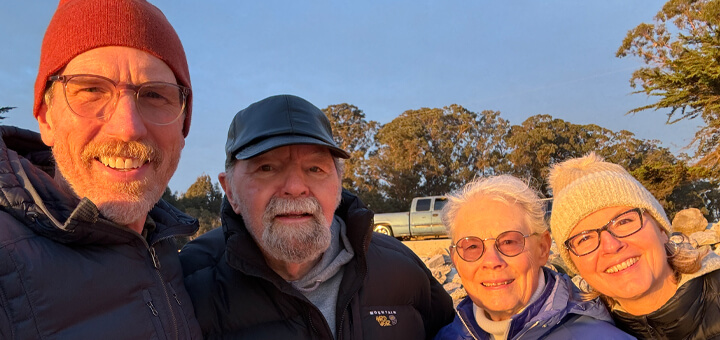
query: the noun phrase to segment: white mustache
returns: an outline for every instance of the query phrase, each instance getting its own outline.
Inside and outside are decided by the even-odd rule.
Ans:
[[[322,214],[322,209],[317,199],[313,197],[301,198],[294,198],[292,199],[286,198],[272,197],[266,209],[264,217],[271,219],[278,215],[291,214],[310,214],[318,217]]]

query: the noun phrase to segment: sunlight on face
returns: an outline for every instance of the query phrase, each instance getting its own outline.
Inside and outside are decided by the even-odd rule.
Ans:
[[[674,285],[667,286],[667,282],[672,282],[673,273],[668,263],[664,245],[667,241],[667,236],[648,213],[643,213],[643,227],[637,233],[619,239],[606,232],[601,233],[599,247],[592,253],[578,257],[570,252],[570,257],[578,269],[579,273],[595,290],[616,300],[624,307],[643,302],[646,298],[665,289],[675,289]],[[625,206],[600,209],[582,219],[570,233],[571,236],[590,229],[598,229],[620,214],[632,208]]]
[[[292,145],[277,148],[247,160],[239,160],[233,168],[230,183],[232,192],[229,198],[234,210],[242,216],[249,231],[267,255],[279,260],[290,263],[305,263],[315,259],[328,248],[330,240],[330,226],[340,198],[340,179],[335,167],[334,161],[327,147],[313,145]]]
[[[86,197],[96,204],[105,217],[122,225],[142,224],[147,213],[160,198],[172,175],[176,170],[184,143],[182,132],[182,119],[168,125],[156,125],[145,122],[138,112],[131,94],[121,95],[112,116],[108,121],[81,117],[70,111],[65,102],[62,86],[53,86],[53,100],[46,113],[41,113],[38,118],[43,141],[52,147],[59,171],[66,184],[79,197]],[[140,83],[150,81],[176,82],[174,75],[168,66],[159,59],[145,52],[130,48],[113,46],[94,49],[75,57],[64,69],[63,74],[96,74],[121,82]]]
[[[464,261],[453,251],[452,258],[468,294],[474,303],[486,311],[493,320],[506,320],[525,307],[537,287],[541,268],[548,259],[550,244],[549,237],[545,236],[531,236],[526,238],[524,250],[517,256],[507,257],[497,251],[493,240],[484,241],[485,251],[478,261],[470,262]],[[503,232],[511,230],[518,231],[525,235],[533,233],[524,217],[524,212],[519,206],[485,197],[474,197],[458,210],[455,220],[455,231],[453,237],[453,244],[463,237],[474,236],[483,238],[494,238]]]

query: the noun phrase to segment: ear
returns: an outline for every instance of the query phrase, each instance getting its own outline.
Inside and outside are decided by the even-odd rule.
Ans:
[[[48,113],[48,109],[47,104],[43,100],[39,109],[38,114],[36,118],[38,122],[39,126],[39,130],[43,141],[45,145],[52,147],[54,144],[54,126],[51,115]]]
[[[538,244],[540,261],[543,265],[548,261],[552,243],[551,237],[548,231],[546,231],[539,235],[539,240]]]
[[[224,172],[218,173],[218,180],[225,193],[227,197],[228,201],[236,214],[240,214],[239,205],[236,201],[236,198],[228,180],[229,173]]]

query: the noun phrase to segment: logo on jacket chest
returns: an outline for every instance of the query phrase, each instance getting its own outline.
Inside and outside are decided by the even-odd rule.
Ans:
[[[375,316],[375,319],[381,327],[386,327],[393,326],[397,324],[397,316],[396,318],[397,311],[391,310],[373,310],[369,312],[369,314]]]

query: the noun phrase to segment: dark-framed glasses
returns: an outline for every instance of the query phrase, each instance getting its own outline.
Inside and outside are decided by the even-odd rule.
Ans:
[[[606,224],[600,228],[596,229],[586,230],[572,236],[564,242],[566,248],[577,256],[582,256],[587,255],[599,248],[601,232],[606,231],[616,238],[624,238],[633,235],[642,229],[643,225],[643,215],[645,210],[640,208],[634,208],[618,215],[612,219]]]
[[[485,251],[485,247],[484,242],[488,240],[494,240],[494,246],[503,256],[512,257],[519,255],[524,249],[526,238],[535,235],[539,233],[534,233],[525,235],[518,231],[507,231],[500,234],[495,238],[487,238],[483,239],[473,236],[465,237],[459,240],[453,245],[450,246],[451,250],[455,249],[459,257],[465,261],[470,262],[474,262],[481,258]]]
[[[115,110],[120,94],[123,90],[133,91],[136,105],[140,114],[146,121],[158,125],[166,125],[175,122],[184,112],[187,100],[191,90],[181,85],[163,82],[148,82],[137,85],[124,83],[120,84],[103,76],[87,74],[75,74],[73,75],[60,75],[48,77],[48,81],[63,83],[63,92],[70,110],[78,116],[106,121],[110,119]]]

